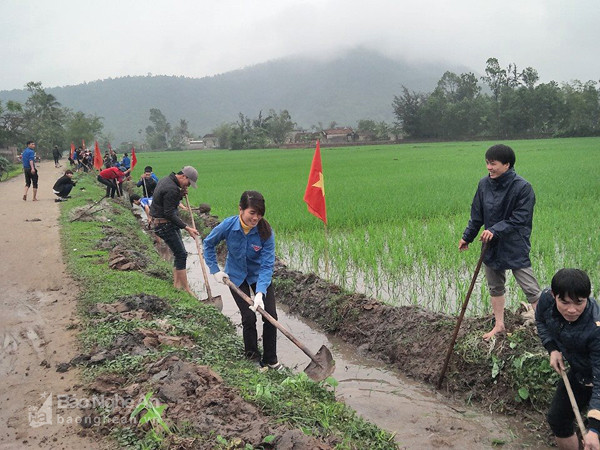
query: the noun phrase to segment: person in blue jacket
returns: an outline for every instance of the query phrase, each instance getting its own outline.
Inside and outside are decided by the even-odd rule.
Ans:
[[[540,296],[540,288],[532,270],[529,255],[531,247],[530,241],[535,201],[535,195],[531,184],[515,173],[514,165],[516,158],[513,150],[509,146],[498,144],[489,148],[485,155],[488,175],[480,180],[471,207],[471,217],[457,248],[461,251],[467,250],[469,245],[476,237],[483,224],[484,230],[480,237],[480,241],[489,244],[483,259],[485,274],[490,294],[495,323],[493,329],[484,335],[483,339],[487,340],[496,334],[505,332],[504,318],[506,270],[512,270],[514,277],[524,292],[533,310]]]
[[[131,163],[131,161],[127,153],[124,153],[123,160],[122,158],[121,165],[124,166],[126,170],[129,169],[130,169]]]
[[[558,271],[551,280],[551,289],[543,290],[535,314],[538,335],[549,354],[551,367],[559,373],[565,370],[564,360],[568,361],[570,368],[567,374],[578,408],[582,411],[587,410],[588,430],[583,437],[585,449],[600,449],[600,443],[598,435],[600,430],[600,307],[595,299],[591,298],[591,282],[584,270],[565,268]],[[579,449],[579,443],[574,430],[574,414],[563,379],[559,382],[547,416],[548,422],[554,434],[559,449]]]
[[[273,288],[271,284],[275,260],[275,239],[273,230],[265,218],[265,199],[258,191],[246,191],[242,194],[239,204],[239,215],[228,217],[211,231],[205,239],[203,244],[206,263],[217,281],[223,283],[226,277],[250,297],[250,288],[254,293],[254,301],[252,307],[235,292],[231,290],[232,295],[241,313],[245,353],[245,357],[258,363],[263,367],[279,369],[283,366],[278,362],[276,345],[277,329],[263,317],[263,351],[262,360],[258,347],[258,338],[256,322],[257,308],[260,306],[277,320],[276,304]],[[228,252],[224,272],[218,267],[215,246],[224,239],[226,243]]]
[[[23,196],[23,200],[26,201],[29,188],[33,182],[33,196],[32,201],[38,201],[37,197],[38,183],[38,174],[35,162],[35,152],[34,150],[36,145],[34,141],[27,141],[26,147],[22,153],[22,160],[23,170],[25,177],[25,187]]]

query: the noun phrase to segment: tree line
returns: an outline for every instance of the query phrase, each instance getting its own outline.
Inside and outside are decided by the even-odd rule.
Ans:
[[[560,85],[554,81],[539,83],[538,72],[529,66],[520,72],[514,63],[503,69],[496,58],[489,58],[486,63],[485,75],[479,79],[472,73],[456,74],[448,71],[442,76],[433,92],[421,93],[410,91],[403,85],[401,95],[395,95],[392,104],[397,122],[406,137],[424,139],[455,139],[481,137],[498,137],[505,138],[593,136],[600,135],[600,99],[596,81],[564,83]],[[489,91],[482,92],[481,80]]]
[[[26,141],[31,139],[36,141],[38,151],[43,157],[50,157],[52,148],[56,145],[62,150],[69,148],[72,141],[77,145],[82,140],[90,142],[96,139],[108,140],[109,136],[102,136],[103,126],[102,118],[95,115],[87,115],[80,111],[74,111],[61,105],[53,95],[46,93],[40,82],[30,82],[25,86],[30,95],[24,104],[13,101],[8,101],[3,105],[0,101],[0,147],[7,147],[13,145],[24,145]]]

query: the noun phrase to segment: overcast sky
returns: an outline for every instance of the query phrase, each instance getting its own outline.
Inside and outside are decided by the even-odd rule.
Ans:
[[[468,67],[474,72],[483,73],[487,57],[497,57],[503,68],[514,62],[520,70],[528,66],[535,68],[543,81],[600,80],[600,3],[596,0],[345,0],[100,0],[0,0],[0,90],[23,88],[28,81],[41,81],[44,87],[62,86],[127,75],[180,75],[196,77],[218,74],[289,55],[309,54],[325,58],[343,50],[359,46],[377,50],[388,56],[415,61],[440,61]]]

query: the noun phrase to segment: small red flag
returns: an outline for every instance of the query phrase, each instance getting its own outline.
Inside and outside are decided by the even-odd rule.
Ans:
[[[100,152],[99,146],[97,141],[95,141],[95,146],[93,164],[95,169],[99,170],[101,169],[103,164],[103,160],[102,156]]]
[[[135,166],[137,162],[137,158],[135,153],[135,149],[132,145],[131,154],[131,168],[132,170]]]
[[[109,150],[112,150],[112,146],[111,146],[110,142],[108,142],[108,146],[107,144]]]
[[[73,142],[71,142],[70,158],[72,159],[73,157],[73,155],[75,151],[75,146]]]
[[[308,208],[308,211],[320,219],[326,224],[327,222],[325,197],[324,182],[320,151],[320,143],[317,139],[316,149],[314,154],[304,198]]]

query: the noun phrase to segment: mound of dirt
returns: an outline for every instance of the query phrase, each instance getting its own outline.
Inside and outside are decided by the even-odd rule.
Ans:
[[[89,389],[92,393],[113,396],[117,395],[123,400],[114,404],[105,422],[120,423],[127,423],[132,412],[147,392],[154,391],[154,397],[163,404],[167,404],[163,417],[169,425],[185,423],[187,427],[205,438],[183,439],[172,435],[165,444],[167,448],[190,449],[212,449],[216,447],[216,436],[220,435],[228,441],[235,443],[235,448],[245,448],[249,445],[253,448],[274,448],[286,450],[325,450],[333,448],[332,444],[305,435],[297,430],[291,430],[279,424],[272,418],[263,415],[257,407],[245,401],[236,390],[223,384],[222,378],[208,367],[182,360],[176,356],[168,356],[156,362],[147,364],[146,368],[131,381],[116,375],[99,375]],[[97,425],[96,412],[90,409],[86,411],[87,423]],[[270,435],[277,437],[272,443],[264,443],[263,438]],[[101,433],[107,432],[104,424],[98,425]]]
[[[145,268],[148,264],[147,258],[142,253],[138,251],[117,246],[110,251],[108,264],[110,268],[117,270],[139,270]]]

